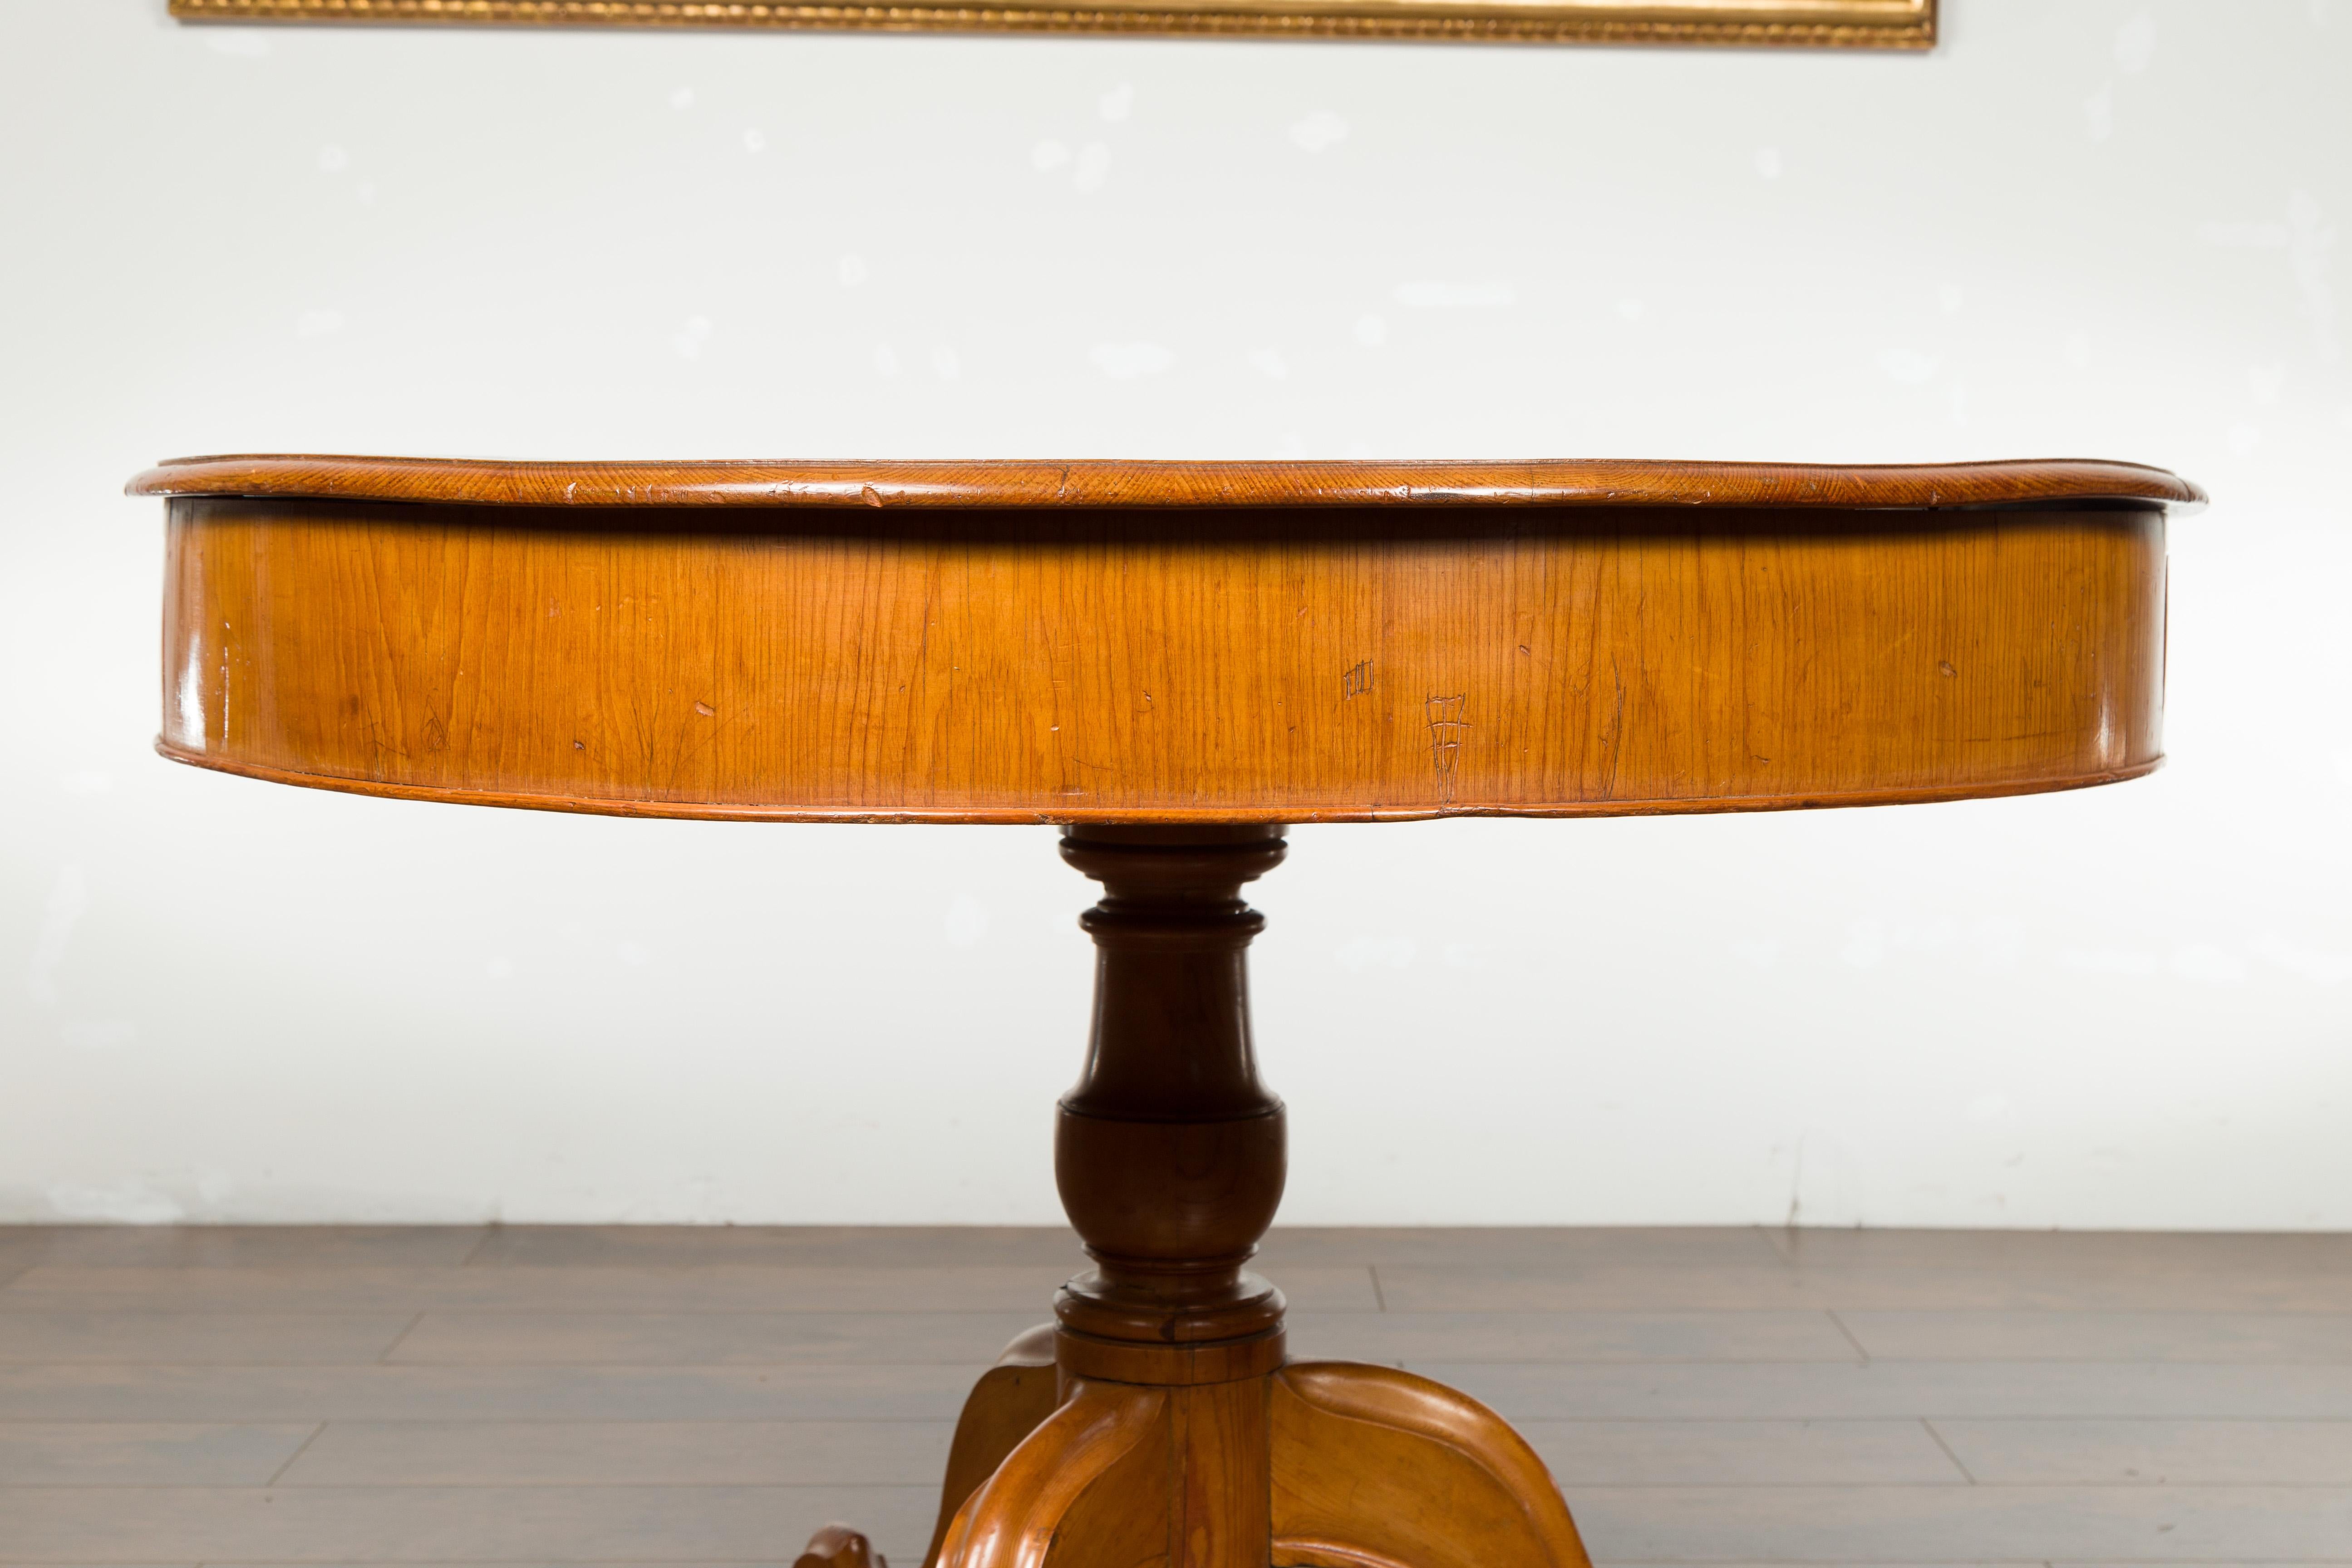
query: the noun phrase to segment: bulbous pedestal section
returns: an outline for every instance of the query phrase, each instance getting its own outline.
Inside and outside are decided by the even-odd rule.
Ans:
[[[1244,1268],[1277,1211],[1286,1173],[1284,1109],[1257,1079],[1248,1016],[1244,949],[1265,921],[1240,899],[1242,887],[1277,865],[1286,852],[1278,827],[1076,828],[1061,845],[1066,859],[1104,885],[1104,897],[1081,921],[1097,946],[1095,1005],[1085,1071],[1060,1105],[1055,1147],[1056,1180],[1065,1208],[1097,1267],[1066,1285],[1056,1305],[1066,1371],[1119,1381],[1177,1384],[1221,1381],[1280,1363],[1281,1295]]]

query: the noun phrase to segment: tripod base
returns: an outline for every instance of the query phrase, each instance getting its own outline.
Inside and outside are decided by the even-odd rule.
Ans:
[[[1590,1568],[1570,1516],[1540,1461],[1503,1419],[1466,1396],[1402,1371],[1348,1363],[1286,1363],[1280,1292],[1244,1268],[1278,1204],[1285,1169],[1283,1106],[1258,1081],[1249,1031],[1243,952],[1264,921],[1238,895],[1284,858],[1279,828],[1239,826],[1075,828],[1061,847],[1066,860],[1105,886],[1105,898],[1081,920],[1098,947],[1094,1027],[1081,1082],[1061,1102],[1055,1162],[1063,1203],[1096,1266],[1062,1288],[1052,1323],[1018,1338],[970,1395],[953,1443],[940,1514],[924,1568]],[[828,1525],[797,1568],[879,1568],[864,1536]]]
[[[959,1424],[937,1531],[924,1568],[1590,1568],[1570,1515],[1538,1457],[1502,1419],[1469,1397],[1401,1370],[1347,1363],[1300,1363],[1234,1383],[1171,1387],[1065,1378],[1057,1398],[1048,1327],[1023,1335],[973,1390]],[[814,1539],[797,1568],[871,1568],[879,1562],[860,1534],[830,1525]]]

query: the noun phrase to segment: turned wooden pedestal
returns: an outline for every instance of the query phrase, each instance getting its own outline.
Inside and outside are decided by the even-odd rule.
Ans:
[[[1490,1568],[1496,1564],[1578,1566],[1587,1562],[1566,1507],[1525,1441],[1475,1401],[1398,1370],[1341,1363],[1288,1363],[1280,1291],[1244,1268],[1277,1209],[1285,1177],[1284,1108],[1258,1081],[1250,1037],[1244,950],[1264,923],[1239,895],[1285,853],[1277,827],[1098,827],[1078,828],[1062,842],[1065,858],[1105,888],[1083,922],[1098,947],[1094,1026],[1083,1077],[1060,1106],[1055,1169],[1066,1208],[1097,1266],[1063,1288],[1054,1324],[1021,1337],[975,1390],[961,1421],[929,1563],[975,1568],[1043,1564],[1266,1568],[1268,1563],[1355,1568]],[[816,1560],[863,1554],[862,1540],[836,1528],[812,1545]]]
[[[946,1568],[1580,1568],[1587,1560],[1566,1506],[1527,1444],[1475,1401],[1395,1369],[1286,1360],[1279,1290],[1246,1268],[1285,1181],[1284,1109],[1259,1081],[1250,1037],[1244,953],[1262,923],[1241,893],[1283,858],[1282,824],[1479,815],[1541,816],[1919,802],[2074,787],[2139,776],[2161,761],[2166,510],[2202,497],[2161,471],[2095,462],[1845,468],[1706,464],[513,464],[242,457],[165,464],[131,489],[171,498],[161,749],[175,760],[282,783],[451,802],[732,819],[1060,823],[1065,858],[1104,889],[1083,922],[1098,948],[1092,1040],[1055,1134],[1057,1185],[1093,1264],[978,1383],[959,1424],[929,1563]],[[845,1525],[813,1541],[802,1568],[863,1568],[871,1550]]]

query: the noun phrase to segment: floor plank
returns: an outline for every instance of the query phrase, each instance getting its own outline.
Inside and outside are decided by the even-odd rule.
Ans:
[[[1753,1226],[1729,1227],[1277,1227],[1265,1238],[1256,1267],[1262,1271],[1317,1264],[1450,1268],[1467,1266],[1559,1268],[1634,1265],[1649,1268],[1777,1267],[1786,1261],[1766,1232]]]
[[[2352,1488],[2352,1421],[2207,1421],[2153,1419],[2106,1421],[2057,1419],[2034,1421],[1945,1420],[1933,1426],[1976,1480],[1988,1485],[2306,1486]]]
[[[203,1486],[262,1485],[270,1481],[320,1429],[315,1424],[0,1423],[0,1486],[120,1485]]]
[[[327,1426],[278,1479],[283,1486],[386,1486],[793,1485],[884,1484],[939,1488],[953,1430],[950,1422],[863,1421],[782,1422],[344,1422]]]
[[[1806,1561],[2098,1560],[2150,1563],[2352,1560],[2352,1489],[2231,1488],[1744,1487],[1577,1489],[1570,1497],[1594,1556],[1624,1563],[1696,1563]]]
[[[1771,1260],[1742,1264],[1633,1264],[1598,1260],[1583,1265],[1465,1263],[1454,1265],[1391,1264],[1377,1268],[1381,1300],[1388,1311],[1497,1312],[1819,1310],[1828,1304],[1810,1297],[1793,1269]]]
[[[1912,1421],[1798,1422],[1768,1420],[1738,1422],[1669,1421],[1524,1422],[1519,1428],[1564,1488],[1615,1486],[1791,1486],[1967,1485],[1969,1479],[1922,1422]]]
[[[1930,1417],[2162,1417],[2208,1419],[2352,1419],[2352,1368],[2332,1366],[1875,1362],[1866,1365],[1758,1363],[1612,1365],[1431,1362],[1411,1369],[1462,1389],[1512,1419],[1827,1419]]]
[[[1066,1271],[1047,1267],[745,1267],[409,1268],[275,1266],[210,1269],[41,1265],[0,1289],[0,1312],[164,1310],[192,1312],[319,1311],[713,1312],[793,1310],[817,1311],[923,1310],[1032,1311],[1048,1306]],[[1367,1307],[1373,1303],[1368,1278],[1360,1289]]]
[[[2209,1271],[2190,1265],[2138,1270],[2052,1262],[1999,1268],[1781,1265],[1702,1267],[1612,1265],[1580,1268],[1489,1265],[1382,1267],[1378,1275],[1389,1310],[1499,1311],[1833,1310],[1841,1312],[1879,1310],[2134,1311],[2161,1300],[2170,1310],[2189,1311],[2337,1312],[2352,1299],[2352,1269]]]
[[[12,1237],[0,1237],[0,1289],[41,1261],[43,1254],[37,1245]]]
[[[426,1312],[386,1360],[397,1364],[611,1364],[946,1363],[974,1373],[991,1363],[1015,1336],[1052,1318],[1048,1310],[1008,1313],[889,1312],[667,1313],[664,1314]]]
[[[2247,1270],[2266,1273],[2341,1272],[2352,1268],[2352,1232],[2206,1232],[1799,1228],[1769,1227],[1758,1233],[1783,1258],[1808,1266],[1865,1267],[1877,1268],[1993,1269],[2027,1266],[2097,1267],[2124,1271]]]
[[[1386,1313],[1293,1313],[1289,1320],[1292,1353],[1302,1358],[1350,1359],[1395,1363],[1424,1360],[1516,1362],[1608,1363],[1769,1361],[1855,1363],[1862,1359],[1853,1343],[1827,1315],[1818,1312],[1601,1312],[1532,1314],[1392,1311]]]
[[[2020,1311],[1849,1311],[1838,1315],[1856,1342],[1874,1358],[1927,1360],[2264,1363],[2352,1363],[2352,1312]]]
[[[105,1312],[0,1312],[0,1363],[150,1363],[191,1364],[346,1364],[374,1361],[389,1350],[417,1320],[414,1313],[325,1314],[264,1310],[235,1313],[126,1311]]]
[[[80,1366],[0,1366],[0,1420],[259,1422],[374,1420],[953,1420],[979,1369],[943,1365],[706,1367],[428,1367],[378,1365],[342,1367]]]
[[[1087,1263],[1076,1235],[1066,1227],[961,1226],[496,1226],[479,1234],[478,1245],[460,1260],[476,1267],[698,1268],[718,1266],[906,1268],[1035,1266],[1073,1274]],[[1359,1266],[1366,1259],[1351,1255],[1335,1261]]]
[[[486,1226],[68,1226],[20,1228],[39,1243],[41,1261],[65,1267],[228,1268],[296,1264],[311,1268],[337,1267],[453,1266],[464,1263],[490,1233]]]
[[[469,1556],[485,1560],[789,1561],[814,1529],[836,1518],[856,1518],[886,1555],[919,1562],[936,1512],[936,1491],[929,1487],[371,1487],[294,1489],[0,1488],[0,1517],[7,1521],[0,1561],[89,1564],[183,1556],[206,1562],[235,1557],[297,1564],[368,1559],[392,1563],[438,1563]]]

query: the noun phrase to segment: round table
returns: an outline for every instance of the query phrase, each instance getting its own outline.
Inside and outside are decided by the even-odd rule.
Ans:
[[[1247,1014],[1244,950],[1263,923],[1240,893],[1282,860],[1286,823],[1739,810],[1934,801],[2110,784],[2160,763],[2168,510],[2202,504],[2198,489],[2159,469],[2084,460],[1881,468],[1649,462],[1262,463],[514,463],[313,457],[223,457],[171,461],[134,479],[131,493],[169,497],[161,751],[172,759],[280,783],[457,803],[740,820],[1063,824],[1065,858],[1105,889],[1081,921],[1098,948],[1092,1033],[1079,1084],[1059,1104],[1057,1188],[1092,1263],[979,1382],[959,1423],[929,1563],[954,1568],[1570,1568],[1587,1562],[1567,1507],[1527,1443],[1482,1405],[1398,1369],[1286,1359],[1280,1292],[1244,1268],[1275,1215],[1285,1178],[1284,1109],[1257,1079]],[[828,1526],[803,1563],[863,1563],[865,1539]]]

